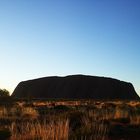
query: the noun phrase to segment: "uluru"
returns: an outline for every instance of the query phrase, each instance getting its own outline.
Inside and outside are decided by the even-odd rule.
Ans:
[[[127,100],[135,100],[139,99],[139,97],[136,92],[132,84],[131,83],[111,78],[94,76],[80,75],[68,75],[70,76],[60,77],[56,76],[46,77],[25,81],[20,82],[17,86],[12,94],[13,97],[22,98],[32,97],[33,98],[54,98],[73,99],[95,99],[110,100],[114,99]]]

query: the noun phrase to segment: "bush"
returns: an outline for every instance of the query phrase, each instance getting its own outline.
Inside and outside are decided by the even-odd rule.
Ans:
[[[0,89],[0,97],[5,97],[10,96],[10,94],[8,90],[4,89]]]
[[[63,111],[69,111],[71,109],[67,106],[63,105],[57,105],[56,107],[55,105],[53,109]]]
[[[72,131],[76,131],[76,130],[81,128],[83,124],[82,120],[83,116],[84,116],[86,115],[82,112],[76,111],[78,112],[71,112],[69,115],[69,124]]]
[[[6,140],[11,136],[11,132],[7,129],[2,129],[4,130],[0,130],[0,139],[2,140]]]

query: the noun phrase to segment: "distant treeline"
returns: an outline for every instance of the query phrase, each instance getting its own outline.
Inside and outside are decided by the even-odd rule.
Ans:
[[[4,89],[0,89],[0,97],[5,97],[10,96],[10,94],[8,90]]]

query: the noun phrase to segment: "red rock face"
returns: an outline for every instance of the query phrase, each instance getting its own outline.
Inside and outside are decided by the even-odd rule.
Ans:
[[[74,76],[58,77],[46,77],[27,81],[21,82],[18,85],[15,89],[12,95],[12,96],[20,98],[32,97],[35,98],[56,98],[85,99],[112,99],[131,100],[135,100],[139,99],[139,97],[135,91],[135,90],[132,84],[127,82],[121,81],[116,79],[101,77],[92,76],[78,75],[72,75]]]

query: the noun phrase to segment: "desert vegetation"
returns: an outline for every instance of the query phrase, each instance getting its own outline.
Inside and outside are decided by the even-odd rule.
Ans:
[[[10,94],[8,90],[4,89],[0,89],[0,97],[6,97],[10,96]]]
[[[39,100],[23,99],[25,100],[14,99],[9,97],[9,98],[2,100],[0,106],[0,139],[17,140],[122,140],[120,139],[128,140],[138,140],[140,137],[140,101],[106,101],[84,100]]]

